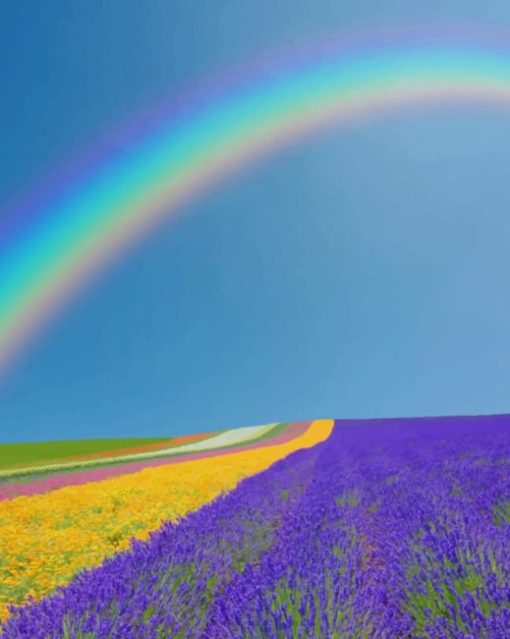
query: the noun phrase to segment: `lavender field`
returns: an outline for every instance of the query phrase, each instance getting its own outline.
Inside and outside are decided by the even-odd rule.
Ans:
[[[310,449],[295,452],[263,472],[243,480],[238,487],[175,524],[167,523],[146,542],[133,541],[132,549],[105,561],[101,567],[80,573],[69,585],[38,603],[16,609],[4,627],[2,638],[131,639],[241,639],[428,638],[477,639],[510,637],[510,417],[496,417],[378,420],[363,422],[337,422],[330,439]]]

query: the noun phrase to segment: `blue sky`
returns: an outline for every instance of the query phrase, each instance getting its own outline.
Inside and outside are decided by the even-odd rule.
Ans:
[[[46,331],[0,384],[0,441],[94,437],[168,435],[287,419],[489,413],[510,412],[510,230],[508,176],[510,113],[493,108],[444,107],[409,111],[371,122],[360,123],[305,143],[256,166],[191,206],[183,217],[143,243],[92,284]],[[0,104],[0,213],[4,205],[77,150],[149,107],[214,73],[288,44],[374,26],[445,24],[510,25],[509,3],[460,1],[416,3],[406,1],[246,0],[71,2],[51,0],[41,3],[24,1],[0,4],[0,73],[3,98]]]

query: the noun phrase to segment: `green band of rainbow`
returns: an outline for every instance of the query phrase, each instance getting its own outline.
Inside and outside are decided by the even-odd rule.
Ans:
[[[315,64],[301,61],[298,68],[271,75],[196,112],[165,124],[155,133],[139,141],[132,152],[99,166],[96,172],[64,199],[45,208],[34,225],[12,241],[0,255],[0,370],[37,328],[61,306],[80,285],[164,218],[175,216],[183,205],[256,159],[325,129],[357,118],[371,116],[402,106],[453,101],[472,101],[510,106],[510,53],[465,45],[436,45],[392,46],[353,55],[342,54]]]

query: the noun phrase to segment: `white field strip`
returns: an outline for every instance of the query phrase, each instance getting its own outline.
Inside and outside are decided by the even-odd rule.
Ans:
[[[246,427],[231,429],[205,440],[165,449],[166,454],[199,451],[205,451],[217,448],[221,448],[249,442],[262,436],[275,427],[278,423],[272,423],[267,425]]]
[[[278,425],[277,421],[268,425],[234,428],[200,441],[160,450],[149,453],[136,453],[115,457],[77,462],[71,462],[32,467],[27,467],[20,469],[0,470],[0,478],[6,478],[42,472],[72,469],[77,470],[91,466],[109,465],[113,463],[125,462],[162,457],[185,452],[204,451],[248,442],[260,437]]]

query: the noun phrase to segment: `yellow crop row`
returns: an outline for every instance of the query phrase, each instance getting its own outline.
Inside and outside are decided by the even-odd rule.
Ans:
[[[79,486],[70,486],[44,494],[17,498],[0,502],[0,622],[8,617],[7,604],[22,604],[31,595],[36,601],[54,590],[57,586],[68,583],[78,571],[99,565],[105,558],[130,547],[130,538],[145,539],[166,520],[176,520],[225,492],[233,489],[242,478],[264,470],[277,460],[298,449],[310,447],[327,438],[333,426],[333,420],[316,420],[304,434],[287,443],[232,454],[146,469],[138,472]]]

